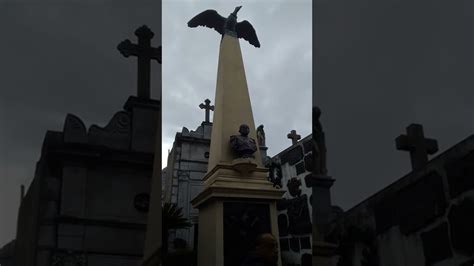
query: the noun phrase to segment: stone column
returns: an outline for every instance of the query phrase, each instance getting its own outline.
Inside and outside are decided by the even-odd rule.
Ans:
[[[313,252],[313,266],[335,266],[333,258],[336,251],[337,245],[325,241],[324,238],[332,211],[330,188],[335,180],[328,176],[309,174],[305,179],[307,186],[312,187],[312,216],[313,224],[312,222],[313,230],[312,238]]]
[[[161,152],[161,140],[162,136],[161,123],[161,106],[160,104],[158,117],[156,125],[156,136],[154,142],[154,147],[155,151],[154,155],[152,183],[150,199],[150,205],[148,215],[147,228],[145,242],[145,247],[142,266],[156,266],[161,265],[162,229],[162,214],[161,205],[162,185]]]
[[[158,116],[161,116],[160,111],[160,101],[151,99],[139,98],[140,97],[130,96],[124,106],[125,110],[131,113],[131,117],[132,121],[130,150],[138,152],[155,153],[155,139],[157,132],[157,126]],[[160,138],[159,142],[161,142]]]

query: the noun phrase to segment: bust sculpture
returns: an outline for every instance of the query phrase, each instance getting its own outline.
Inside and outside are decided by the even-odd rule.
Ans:
[[[230,138],[230,144],[233,151],[239,158],[254,158],[253,154],[257,151],[257,146],[256,142],[252,137],[251,139],[248,135],[250,131],[249,126],[245,124],[242,124],[239,129],[239,131],[240,135],[232,135]]]

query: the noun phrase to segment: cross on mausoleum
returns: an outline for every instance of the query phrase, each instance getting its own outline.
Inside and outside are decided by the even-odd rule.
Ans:
[[[208,99],[204,100],[205,104],[202,103],[198,106],[202,109],[205,109],[205,121],[206,123],[210,123],[210,111],[214,111],[214,105],[210,105],[210,100]]]
[[[128,57],[131,55],[138,57],[138,63],[137,96],[140,98],[150,99],[150,63],[151,59],[156,59],[161,65],[161,46],[157,48],[151,47],[150,43],[152,38],[153,38],[154,34],[148,27],[144,25],[136,30],[135,34],[138,38],[138,44],[134,44],[129,40],[122,41],[117,47],[123,56]]]
[[[301,137],[300,135],[296,134],[296,131],[295,130],[291,130],[291,132],[287,135],[287,139],[288,138],[292,140],[292,145],[295,145]]]
[[[396,138],[396,146],[397,150],[409,151],[413,170],[417,170],[422,168],[428,161],[428,154],[431,155],[438,151],[438,145],[436,140],[424,138],[423,128],[422,125],[416,124],[410,124],[406,129],[408,135],[401,135]]]

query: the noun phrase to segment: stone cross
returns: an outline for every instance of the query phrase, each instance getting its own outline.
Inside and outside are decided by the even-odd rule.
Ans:
[[[292,140],[292,145],[295,145],[301,137],[300,135],[296,134],[296,131],[295,130],[291,130],[291,132],[287,135],[287,139],[288,138]]]
[[[214,106],[212,105],[210,105],[210,100],[208,99],[204,100],[205,104],[202,103],[198,106],[202,109],[205,109],[205,122],[208,123],[210,122],[210,111],[214,111]]]
[[[406,129],[408,135],[401,135],[395,139],[396,144],[396,148],[399,150],[409,151],[413,170],[418,170],[422,168],[428,161],[428,154],[433,154],[437,152],[438,150],[437,140],[424,138],[423,128],[422,125],[416,124],[410,124]]]
[[[131,55],[138,57],[138,68],[137,72],[138,76],[137,83],[137,96],[140,98],[150,99],[150,63],[151,59],[156,59],[161,65],[161,46],[157,48],[151,47],[150,43],[153,37],[154,33],[145,25],[136,30],[135,34],[138,38],[138,44],[134,44],[129,40],[122,41],[117,47],[117,48],[123,56],[128,57]]]

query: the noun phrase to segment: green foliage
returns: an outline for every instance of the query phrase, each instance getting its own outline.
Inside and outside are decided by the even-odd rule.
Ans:
[[[183,229],[192,226],[187,219],[183,217],[182,208],[177,208],[176,204],[170,203],[165,203],[162,207],[162,252],[165,257],[168,252],[168,246],[169,230],[176,229]]]
[[[187,219],[183,217],[182,208],[177,208],[176,204],[168,203],[164,203],[162,210],[162,212],[163,230],[180,229],[187,228],[191,226],[193,225],[187,221]]]

